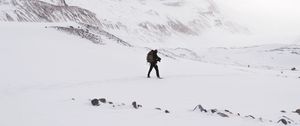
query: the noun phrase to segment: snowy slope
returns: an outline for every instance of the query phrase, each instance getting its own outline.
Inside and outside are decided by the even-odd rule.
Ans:
[[[98,24],[99,20],[95,17],[95,14],[85,9],[83,9],[79,7],[59,6],[55,5],[45,2],[37,0],[5,0],[1,2],[0,3],[0,21],[8,21],[29,22],[64,22],[68,21],[79,22],[84,22],[90,24]]]
[[[280,125],[276,121],[286,117],[292,120],[290,125],[300,125],[300,115],[292,112],[299,108],[299,83],[300,79],[294,76],[300,71],[285,71],[284,76],[276,69],[269,70],[220,65],[182,59],[172,59],[160,54],[163,60],[159,65],[163,79],[157,79],[153,76],[149,79],[145,77],[148,67],[145,60],[146,49],[137,47],[127,47],[118,45],[112,40],[103,38],[108,44],[104,45],[92,43],[84,38],[61,33],[54,29],[45,28],[45,26],[57,26],[66,24],[8,23],[1,23],[0,60],[0,77],[0,112],[0,125],[7,126],[16,126],[20,125],[33,126],[51,126],[55,125],[60,126],[70,125],[74,126],[89,125],[108,125],[112,126],[125,125],[156,125],[161,126],[170,125],[174,126],[187,125],[208,125],[217,126],[221,125],[236,126],[244,125],[255,126],[264,125],[269,126]],[[230,117],[222,117],[218,114],[201,112],[198,110],[192,111],[199,103],[206,109],[216,109]],[[96,107],[90,104],[91,98],[105,98],[116,105],[102,104]],[[144,107],[135,110],[131,104],[135,100]],[[226,109],[234,113],[232,114],[222,111]],[[253,115],[256,119],[252,119],[249,115]],[[162,111],[154,109],[160,107]],[[229,53],[228,56],[236,56]],[[167,114],[163,111],[171,111]]]
[[[288,125],[295,126],[300,125],[300,113],[293,112],[300,108],[299,94],[300,71],[299,61],[300,48],[298,44],[276,44],[239,47],[248,44],[244,38],[248,36],[248,29],[226,20],[213,0],[66,0],[0,0],[0,20],[5,22],[0,22],[0,126],[17,126],[21,125],[30,126],[102,125],[117,126],[121,125],[178,126],[186,125],[239,126],[265,126],[284,125],[285,121]],[[144,59],[150,48],[157,48],[163,61],[158,64],[163,79],[157,79],[152,72],[152,78],[145,78],[149,66]],[[103,103],[99,106],[92,106],[90,101],[94,98],[104,98],[112,103]],[[133,100],[143,106],[136,110],[132,105]],[[196,108],[199,104],[205,109]],[[238,47],[223,47],[234,45]]]
[[[187,45],[192,47],[197,45],[208,46],[214,44],[219,44],[218,41],[226,35],[234,35],[234,33],[244,34],[249,32],[247,29],[232,22],[225,18],[218,9],[218,6],[213,1],[209,0],[166,0],[162,1],[158,0],[126,0],[116,1],[118,0],[106,1],[92,0],[88,2],[81,0],[69,0],[68,4],[86,8],[96,13],[99,19],[112,22],[112,24],[116,24],[118,27],[104,27],[104,29],[128,41],[143,45],[154,47],[162,47],[160,46],[168,47],[176,45]],[[220,38],[212,38],[210,34],[218,34]]]
[[[167,46],[159,46],[158,51],[159,49],[160,54],[173,59],[186,59],[217,64],[223,64],[244,67],[250,67],[262,69],[283,70],[281,71],[289,70],[294,67],[299,67],[300,61],[299,59],[300,49],[299,45],[295,44],[277,44],[261,45],[241,47],[218,47],[204,48],[200,48],[202,43],[198,43],[199,46],[192,47],[178,44]],[[70,25],[50,26],[49,29],[55,29],[61,32],[72,34],[86,39],[91,41],[96,44],[106,45],[114,43],[123,46],[139,48],[144,48],[149,49],[148,45],[141,45],[137,43],[133,43],[130,41],[126,41],[121,38],[110,33],[104,30],[88,25],[78,25]],[[108,39],[113,41],[107,41],[102,39]]]
[[[268,69],[284,70],[289,70],[294,67],[299,67],[300,61],[299,57],[300,55],[300,46],[295,44],[286,45],[284,44],[270,44],[268,45],[262,45],[243,47],[233,47],[229,48],[221,47],[217,47],[206,49],[198,49],[198,53],[202,60],[207,62],[231,65],[237,66],[248,67]]]

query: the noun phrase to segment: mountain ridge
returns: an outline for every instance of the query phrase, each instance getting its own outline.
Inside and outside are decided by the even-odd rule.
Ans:
[[[134,42],[133,44],[137,44],[141,45],[149,43],[161,43],[168,42],[170,38],[178,36],[182,37],[182,40],[192,37],[202,37],[202,34],[213,29],[230,34],[245,34],[249,33],[249,30],[235,23],[226,20],[219,11],[216,4],[211,0],[205,0],[197,1],[193,0],[161,1],[138,0],[130,1],[125,0],[117,1],[102,1],[92,0],[88,1],[79,0],[75,1],[71,0],[63,1],[65,0],[1,0],[0,5],[3,9],[0,9],[0,21],[38,22],[66,22],[70,21],[80,23],[96,26],[109,32],[127,41]]]

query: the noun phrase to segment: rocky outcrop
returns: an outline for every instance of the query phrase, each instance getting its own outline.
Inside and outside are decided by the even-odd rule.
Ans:
[[[62,2],[63,6],[61,5],[55,5],[45,2],[37,0],[12,0],[9,2],[4,3],[0,3],[0,7],[6,6],[10,6],[4,11],[0,11],[0,21],[9,21],[30,22],[61,22],[66,21],[79,22],[97,25],[101,22],[96,18],[96,14],[88,10],[79,7],[73,6],[66,6],[65,2],[63,0]]]
[[[79,36],[92,42],[96,44],[101,44],[101,45],[105,44],[102,39],[102,37],[104,37],[108,39],[112,40],[118,44],[129,47],[133,47],[133,45],[110,33],[106,31],[99,27],[94,26],[81,23],[78,24],[82,24],[81,25],[77,27],[73,26],[66,27],[62,26],[53,26],[50,28],[54,28],[60,31],[72,34],[78,36]]]
[[[86,30],[79,28],[75,28],[71,26],[69,27],[63,27],[55,26],[51,28],[53,28],[57,29],[57,30],[71,34],[78,36],[79,36],[92,42],[96,44],[104,45],[102,44],[104,44],[101,38],[102,37],[98,35],[93,33],[89,32],[90,31],[86,29]]]

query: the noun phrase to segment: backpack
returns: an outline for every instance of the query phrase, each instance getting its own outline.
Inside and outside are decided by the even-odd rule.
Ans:
[[[150,62],[155,62],[154,55],[154,51],[152,49],[147,55],[147,59],[146,57],[147,61],[147,62],[152,63]]]

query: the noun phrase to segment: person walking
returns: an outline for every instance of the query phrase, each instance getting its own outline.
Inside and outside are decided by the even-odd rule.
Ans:
[[[159,74],[159,70],[157,65],[158,64],[156,63],[161,61],[161,58],[157,55],[158,51],[156,49],[154,50],[150,50],[152,51],[148,52],[147,57],[147,62],[151,63],[150,64],[150,67],[148,72],[147,77],[150,78],[150,74],[153,68],[156,70],[156,76],[159,78],[161,78]]]

